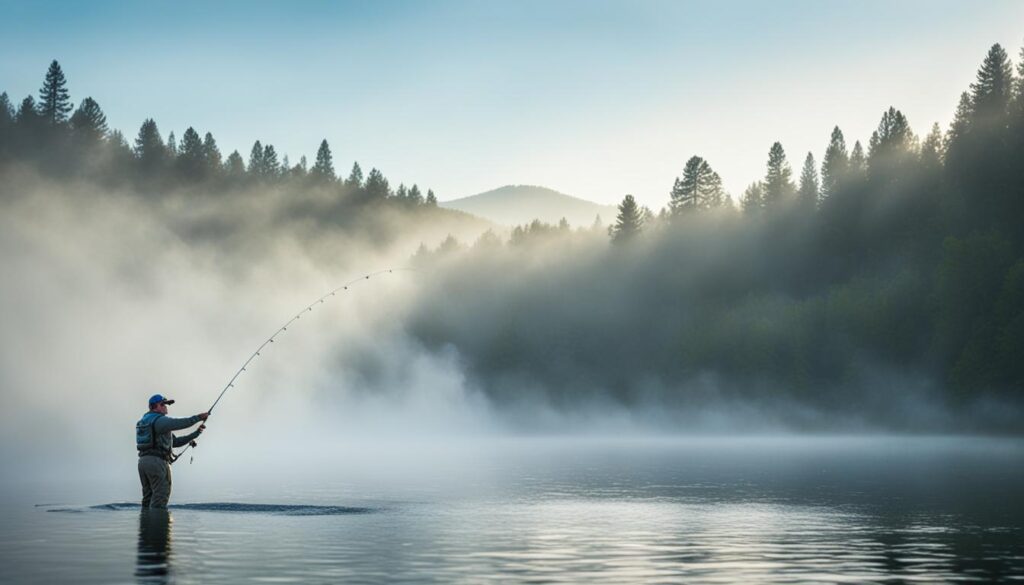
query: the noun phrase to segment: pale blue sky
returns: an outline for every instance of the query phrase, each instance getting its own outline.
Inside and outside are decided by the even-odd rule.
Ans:
[[[936,120],[945,126],[990,44],[1000,42],[1017,61],[1024,38],[1024,1],[975,2],[929,1],[665,2],[554,1],[466,2],[70,2],[0,2],[0,88],[16,100],[37,92],[50,59],[61,61],[75,102],[90,95],[102,105],[112,126],[133,138],[144,117],[154,117],[165,137],[172,129],[179,137],[188,125],[213,133],[226,153],[236,148],[246,156],[254,139],[273,144],[295,162],[303,153],[312,158],[321,137],[330,141],[339,173],[346,174],[353,160],[380,168],[391,181],[433,187],[442,199],[461,197],[509,183],[538,184],[604,203],[616,202],[628,191],[655,209],[665,204],[674,178],[693,153],[706,157],[735,196],[761,175],[771,142],[781,140],[796,173],[809,149],[819,159],[833,125],[839,124],[850,142],[866,139],[889,104],[901,108],[921,134]]]

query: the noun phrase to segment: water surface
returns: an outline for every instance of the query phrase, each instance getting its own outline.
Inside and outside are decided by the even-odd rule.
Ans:
[[[116,488],[4,483],[0,532],[0,581],[21,583],[380,582],[907,582],[1024,580],[1024,444],[1017,440],[943,439],[546,440],[532,439],[450,453],[432,474],[420,463],[411,476],[372,467],[274,477],[259,485],[233,486],[229,476],[209,485],[177,484],[168,513],[143,512],[134,504],[103,497]]]

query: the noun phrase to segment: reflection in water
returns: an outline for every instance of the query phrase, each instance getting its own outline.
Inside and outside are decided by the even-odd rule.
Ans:
[[[140,513],[136,575],[139,583],[167,583],[170,577],[171,539],[171,529],[172,519],[167,509],[155,509],[143,508]]]

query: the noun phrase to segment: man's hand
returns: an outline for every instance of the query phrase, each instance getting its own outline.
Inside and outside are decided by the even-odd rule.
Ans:
[[[205,412],[197,415],[200,419],[204,421],[207,420],[210,415],[210,413],[209,412]]]
[[[205,424],[202,424],[198,427],[196,432],[200,434],[204,431],[206,427]]]

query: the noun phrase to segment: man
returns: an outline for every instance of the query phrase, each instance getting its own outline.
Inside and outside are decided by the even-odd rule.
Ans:
[[[185,429],[208,418],[209,413],[203,413],[185,418],[174,418],[167,416],[168,408],[175,401],[156,394],[149,398],[149,410],[137,424],[137,447],[139,454],[138,470],[143,492],[142,508],[166,508],[171,493],[171,477],[170,464],[172,456],[172,449],[189,444],[196,446],[194,441],[206,427],[203,423],[194,432],[182,437],[175,437],[170,431]]]

